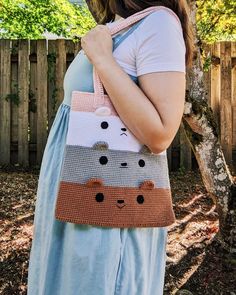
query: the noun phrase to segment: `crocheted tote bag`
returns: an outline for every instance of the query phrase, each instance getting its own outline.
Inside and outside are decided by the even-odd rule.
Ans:
[[[102,83],[94,66],[93,73],[94,93],[78,91],[73,91],[72,96],[67,137],[58,190],[55,209],[55,218],[65,222],[94,225],[108,227],[160,227],[167,226],[175,222],[175,215],[173,209],[168,170],[168,164],[166,151],[159,154],[152,153],[147,146],[141,143],[128,128],[120,118],[114,107],[110,98],[104,91]],[[154,6],[141,11],[121,21],[109,30],[112,35],[140,20],[144,17],[160,8],[160,6]]]

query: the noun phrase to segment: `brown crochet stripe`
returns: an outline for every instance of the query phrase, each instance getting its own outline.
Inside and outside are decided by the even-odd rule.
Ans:
[[[55,216],[58,220],[74,223],[96,225],[108,227],[161,227],[170,225],[175,222],[175,215],[173,210],[171,193],[170,189],[164,188],[155,188],[150,185],[151,181],[147,181],[138,188],[116,187],[104,186],[99,178],[97,181],[90,181],[86,184],[64,182],[60,182],[58,195],[56,203]],[[103,194],[105,200],[101,201]],[[99,201],[96,200],[96,196]]]

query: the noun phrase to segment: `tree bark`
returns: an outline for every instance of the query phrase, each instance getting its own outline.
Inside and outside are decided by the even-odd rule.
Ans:
[[[207,98],[205,95],[205,90],[203,76],[203,68],[201,62],[200,48],[196,45],[196,52],[192,69],[187,72],[187,84],[186,99],[183,119],[186,135],[196,157],[204,184],[207,190],[214,199],[219,217],[219,231],[216,237],[223,247],[229,253],[236,253],[236,187],[224,156],[219,140],[219,128],[216,122],[211,108],[208,104]],[[190,5],[191,13],[191,18],[195,34],[195,43],[200,43],[197,37],[196,24],[196,6],[195,1],[191,1]]]

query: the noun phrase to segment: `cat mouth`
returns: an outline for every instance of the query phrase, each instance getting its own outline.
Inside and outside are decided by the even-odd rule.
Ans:
[[[125,206],[127,205],[123,204],[116,204],[119,209],[121,209]]]
[[[129,168],[126,166],[120,166],[120,168]]]
[[[126,135],[127,137],[127,134],[123,132],[124,133],[119,134],[122,136],[122,135]]]

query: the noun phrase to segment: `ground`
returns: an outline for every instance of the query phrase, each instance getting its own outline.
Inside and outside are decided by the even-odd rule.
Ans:
[[[192,293],[183,290],[187,290],[196,295],[200,294],[219,295],[236,295],[236,272],[232,265],[222,263],[222,256],[224,253],[216,239],[218,228],[218,215],[216,211],[214,202],[204,188],[199,172],[197,170],[189,172],[171,172],[170,177],[173,199],[174,209],[176,216],[176,223],[169,227],[168,235],[167,254],[167,260],[165,282],[165,290],[164,295],[175,294],[187,295]],[[27,276],[29,253],[32,240],[33,223],[38,177],[39,170],[22,171],[20,168],[16,171],[14,167],[14,171],[8,169],[0,172],[0,198],[1,202],[0,223],[1,227],[0,246],[0,257],[1,261],[0,278],[0,294],[5,295],[25,295],[27,288]]]

